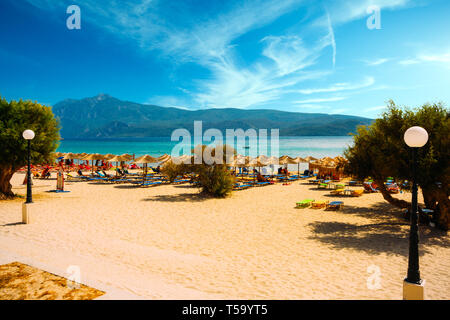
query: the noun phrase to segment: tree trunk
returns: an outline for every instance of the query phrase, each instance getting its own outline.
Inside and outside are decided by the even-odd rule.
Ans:
[[[424,200],[425,207],[431,209],[435,210],[437,205],[436,192],[436,190],[430,190],[422,189],[422,192]]]
[[[438,201],[437,210],[438,214],[439,214],[437,219],[438,225],[441,228],[445,230],[449,230],[450,228],[450,203],[448,193],[443,190],[437,190],[435,193],[437,201]]]
[[[11,179],[14,173],[14,172],[13,168],[9,166],[10,167],[0,167],[0,199],[10,199],[14,197],[14,193],[12,191],[12,186],[10,182]]]
[[[375,181],[384,199],[391,204],[399,208],[405,208],[410,209],[411,205],[411,203],[406,201],[394,198],[387,190],[384,184],[384,180],[379,180],[377,179],[373,181]]]

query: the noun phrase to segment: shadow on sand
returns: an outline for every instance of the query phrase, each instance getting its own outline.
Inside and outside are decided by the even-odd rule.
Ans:
[[[157,195],[150,198],[147,198],[141,200],[143,201],[152,201],[173,202],[201,202],[209,199],[212,198],[201,193],[180,193],[182,194],[166,195]]]
[[[408,256],[409,238],[409,222],[401,217],[403,211],[385,202],[379,202],[372,206],[368,207],[345,206],[341,213],[358,216],[373,220],[373,223],[365,224],[361,225],[357,224],[338,222],[313,222],[308,225],[312,230],[314,234],[310,239],[317,240],[334,248],[341,249],[354,249],[366,252],[372,254],[382,254]],[[445,247],[450,246],[450,239],[446,236],[446,232],[427,226],[419,225],[420,249],[420,256],[428,253],[427,247],[432,245]]]

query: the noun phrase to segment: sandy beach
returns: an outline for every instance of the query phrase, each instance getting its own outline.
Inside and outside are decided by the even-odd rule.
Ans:
[[[141,188],[125,184],[101,184],[93,182],[66,182],[65,188],[69,193],[48,193],[57,186],[54,174],[51,180],[34,180],[33,191],[34,203],[31,224],[21,224],[21,207],[24,199],[0,202],[0,264],[18,261],[55,273],[65,273],[69,266],[80,266],[81,282],[106,292],[105,298],[180,299],[402,299],[402,281],[406,278],[409,222],[400,218],[401,212],[384,201],[381,194],[365,194],[359,198],[331,196],[329,190],[319,190],[303,181],[298,181],[286,186],[279,184],[233,192],[231,197],[224,199],[206,199],[198,195],[198,190],[188,185],[165,185],[149,188]],[[428,226],[420,226],[420,265],[421,277],[426,280],[425,299],[450,299],[450,236]],[[304,199],[327,200],[343,200],[346,206],[337,212],[320,209],[295,209],[295,203]],[[14,192],[24,195],[27,188],[22,184],[24,173],[16,173],[12,180]],[[396,196],[409,200],[412,194],[404,193]]]

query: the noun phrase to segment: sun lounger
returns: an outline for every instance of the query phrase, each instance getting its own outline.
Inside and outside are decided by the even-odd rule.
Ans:
[[[342,201],[334,201],[332,202],[331,202],[326,205],[326,209],[329,210],[338,210],[342,208],[344,204]]]
[[[187,183],[191,180],[189,179],[176,179],[178,180],[174,180],[173,183],[174,184],[178,184]]]
[[[247,189],[253,186],[249,184],[235,184],[233,188],[233,190],[242,190]]]
[[[326,207],[328,203],[328,201],[313,201],[311,204],[311,208],[318,209]]]
[[[336,195],[342,195],[344,193],[344,189],[336,189],[334,190],[333,191],[332,189],[331,194]]]
[[[363,195],[362,194],[364,193],[364,190],[352,190],[351,194],[350,195],[354,197],[358,197]]]
[[[306,199],[296,203],[296,208],[306,208],[310,206],[313,201],[314,203],[314,199]]]
[[[376,189],[372,186],[372,182],[365,182],[363,183],[364,189],[366,192],[371,193],[378,192],[378,189]]]
[[[318,189],[327,189],[328,185],[327,183],[319,183],[318,185]]]
[[[162,183],[161,181],[158,181],[154,182],[145,182],[140,184],[141,186],[146,187],[151,187],[159,185],[163,184]]]

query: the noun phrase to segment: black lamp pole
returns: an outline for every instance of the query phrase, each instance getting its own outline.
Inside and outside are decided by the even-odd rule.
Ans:
[[[421,283],[419,267],[419,258],[418,245],[419,241],[418,226],[418,211],[417,196],[418,190],[416,180],[417,158],[417,148],[413,146],[412,151],[412,178],[413,182],[412,191],[412,200],[410,218],[410,222],[409,249],[408,272],[407,277],[405,280],[410,283],[417,284]]]
[[[27,180],[27,192],[26,203],[32,203],[32,197],[31,178],[31,157],[30,146],[31,140],[27,140],[28,144],[28,161]]]

